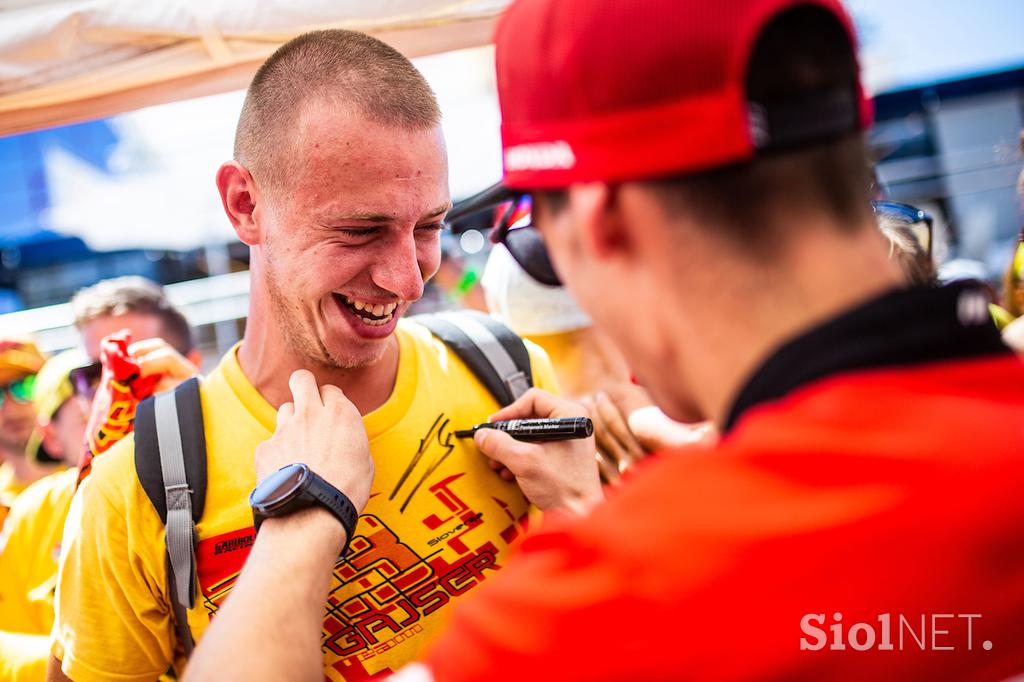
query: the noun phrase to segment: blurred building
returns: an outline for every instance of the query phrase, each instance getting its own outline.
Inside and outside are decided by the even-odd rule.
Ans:
[[[233,92],[137,110],[106,119],[0,139],[0,287],[0,329],[37,332],[45,349],[55,351],[75,343],[67,301],[76,290],[107,277],[136,273],[160,282],[198,328],[203,356],[214,359],[241,336],[248,303],[247,248],[237,242],[223,214],[213,180],[216,167],[231,155],[234,126],[244,93]],[[938,218],[937,256],[983,260],[994,280],[1003,271],[1022,219],[1013,187],[1022,162],[1017,144],[1024,121],[1024,45],[1018,34],[1024,15],[1021,0],[848,0],[862,39],[862,58],[869,90],[875,93],[876,126],[870,138],[880,177],[894,199],[922,205]],[[416,60],[439,97],[448,145],[453,198],[460,199],[488,186],[500,176],[499,114],[494,89],[493,49],[487,47],[440,54]],[[446,265],[421,309],[468,304],[487,248],[483,237],[495,216],[483,212],[454,226],[454,237],[446,239]]]
[[[989,275],[997,279],[1010,260],[1013,244],[1024,221],[1021,204],[1016,194],[1016,182],[1021,169],[1020,136],[1024,126],[1024,68],[1010,70],[881,93],[875,97],[876,123],[870,137],[880,179],[894,200],[909,202],[931,210],[945,230],[947,257],[968,258],[984,262]]]

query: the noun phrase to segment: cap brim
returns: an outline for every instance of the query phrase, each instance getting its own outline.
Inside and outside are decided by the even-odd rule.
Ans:
[[[521,193],[505,186],[501,181],[478,193],[456,203],[447,215],[446,221],[450,223],[471,215],[494,207],[513,199]]]
[[[10,383],[35,374],[39,371],[33,370],[27,367],[6,365],[8,366],[0,367],[0,385]]]

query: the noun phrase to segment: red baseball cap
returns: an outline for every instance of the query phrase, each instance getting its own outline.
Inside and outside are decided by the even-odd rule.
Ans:
[[[858,82],[856,92],[839,92],[772,111],[747,100],[744,83],[750,56],[762,29],[779,13],[800,6],[820,7],[834,16],[856,46],[852,22],[839,0],[516,0],[505,12],[496,31],[497,82],[501,107],[505,187],[524,190],[558,188],[580,181],[621,181],[680,175],[751,159],[758,151],[797,144],[866,128],[871,122],[871,106]]]

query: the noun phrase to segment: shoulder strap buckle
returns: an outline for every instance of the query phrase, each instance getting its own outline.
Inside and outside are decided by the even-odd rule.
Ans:
[[[426,327],[461,359],[502,407],[515,401],[533,385],[531,363],[529,353],[522,339],[507,327],[489,316],[476,311],[462,310],[415,316],[411,319]]]
[[[193,377],[171,391],[158,394],[140,403],[136,413],[135,430],[136,445],[135,454],[136,470],[141,484],[165,525],[165,541],[167,554],[168,590],[178,636],[187,657],[195,645],[187,621],[187,609],[194,607],[198,585],[196,559],[197,534],[195,525],[201,517],[205,501],[206,479],[206,446],[198,378]]]

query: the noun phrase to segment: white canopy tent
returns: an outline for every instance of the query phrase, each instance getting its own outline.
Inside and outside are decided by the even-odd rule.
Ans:
[[[44,163],[49,203],[39,214],[39,224],[59,234],[80,237],[93,250],[144,249],[188,250],[233,241],[212,182],[217,167],[229,157],[243,91],[260,63],[281,44],[301,32],[326,27],[354,28],[377,35],[414,59],[439,96],[449,148],[453,196],[460,197],[477,191],[500,175],[499,120],[494,94],[492,50],[463,50],[489,44],[496,19],[508,0],[191,0],[0,0],[0,136],[105,117],[118,140],[114,154],[104,168],[97,168],[60,145],[46,145]]]
[[[193,248],[231,239],[212,187],[212,175],[219,162],[229,157],[231,132],[244,89],[260,64],[282,43],[306,31],[331,27],[361,30],[386,41],[411,58],[438,55],[417,62],[439,92],[447,131],[461,130],[466,143],[451,150],[453,165],[475,169],[461,175],[478,184],[482,175],[500,173],[497,106],[493,99],[493,69],[488,51],[452,52],[490,44],[496,19],[510,0],[109,0],[0,0],[0,137],[132,112],[112,120],[121,141],[111,174],[104,175],[59,150],[49,153],[45,167],[53,196],[41,222],[60,233],[81,236],[92,248]],[[219,325],[246,315],[248,274],[236,273],[168,286],[168,293],[195,325]],[[0,329],[36,333],[43,347],[53,352],[75,343],[69,306],[64,304],[0,316]],[[460,82],[458,89],[435,81],[436,73]],[[231,343],[234,337],[217,333],[217,346]],[[478,138],[494,139],[494,144],[482,144]]]
[[[509,0],[162,0],[151,2],[136,0],[0,0],[0,136],[104,117],[152,105],[245,88],[260,63],[279,45],[304,31],[333,27],[359,29],[385,40],[411,58],[490,43],[495,20]]]

